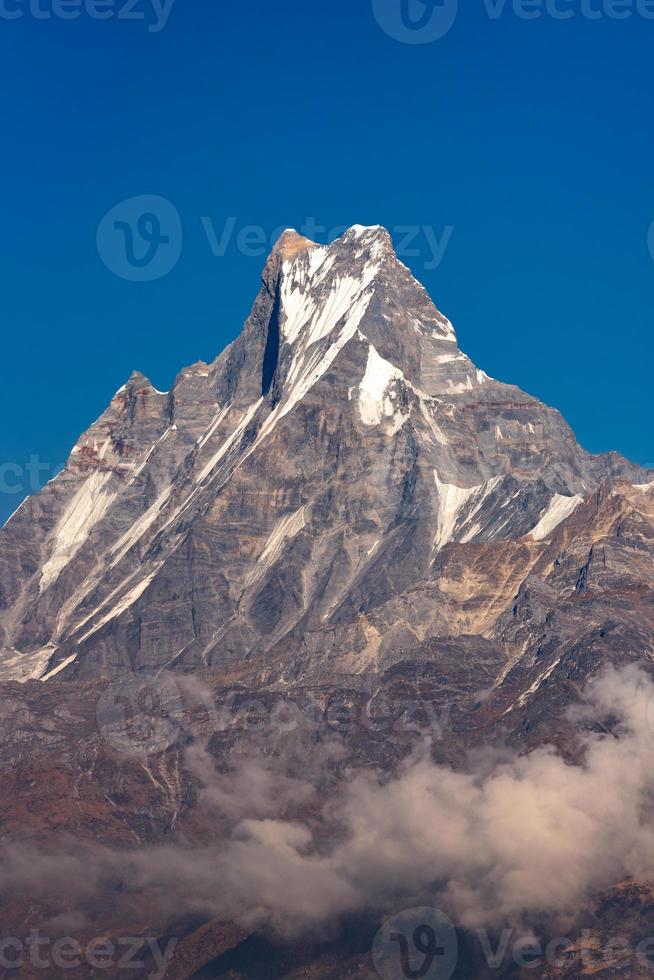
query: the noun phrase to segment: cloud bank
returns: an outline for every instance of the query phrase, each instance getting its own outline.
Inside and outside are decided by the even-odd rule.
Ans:
[[[80,905],[120,882],[126,895],[143,894],[166,915],[193,912],[291,936],[331,924],[357,911],[397,909],[412,903],[438,905],[460,926],[479,929],[577,914],[591,896],[633,875],[654,880],[654,736],[650,723],[654,686],[647,675],[632,668],[620,672],[610,669],[588,686],[585,703],[573,712],[579,722],[601,721],[602,730],[584,736],[583,765],[570,765],[549,745],[524,756],[504,757],[490,766],[487,759],[463,773],[434,763],[424,745],[390,777],[375,770],[351,771],[325,802],[315,790],[316,774],[327,771],[343,749],[335,744],[315,748],[304,764],[312,779],[290,775],[283,759],[241,758],[231,773],[218,773],[210,754],[196,745],[187,752],[186,766],[202,784],[202,805],[216,826],[216,841],[200,848],[177,843],[119,853],[98,846],[49,855],[18,847],[5,847],[0,860],[0,890],[47,894],[67,881]]]

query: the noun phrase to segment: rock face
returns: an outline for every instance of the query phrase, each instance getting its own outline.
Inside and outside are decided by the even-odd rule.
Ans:
[[[75,447],[64,472],[24,505],[0,533],[0,669],[4,678],[111,678],[130,668],[254,667],[281,681],[379,672],[440,637],[477,637],[496,642],[498,677],[525,644],[559,652],[568,630],[562,606],[588,604],[605,583],[612,587],[611,561],[622,586],[646,589],[653,494],[644,488],[652,477],[614,454],[594,457],[581,450],[561,415],[514,387],[492,380],[460,351],[451,325],[396,256],[385,229],[354,227],[330,247],[317,246],[291,231],[284,233],[266,264],[260,292],[240,337],[211,365],[199,363],[181,372],[169,394],[158,392],[136,373]],[[566,623],[558,633],[544,624],[552,608]],[[524,635],[540,614],[543,636]]]
[[[567,713],[603,665],[637,662],[654,674],[654,477],[616,455],[590,456],[558,413],[518,389],[491,379],[461,353],[452,327],[396,256],[384,229],[355,227],[327,248],[286,231],[266,263],[260,291],[240,337],[210,366],[200,362],[182,371],[168,394],[135,373],[72,451],[66,469],[0,530],[0,757],[1,810],[0,885],[6,934],[22,938],[34,930],[91,944],[99,936],[177,939],[168,977],[311,978],[378,977],[370,950],[381,919],[396,909],[363,907],[322,934],[280,935],[257,929],[264,877],[247,894],[239,873],[226,885],[220,857],[259,833],[256,869],[271,852],[302,861],[313,839],[315,864],[340,841],[338,805],[356,772],[370,774],[369,787],[394,777],[427,733],[440,772],[464,770],[467,750],[498,748],[522,760],[547,742],[569,763],[581,763],[589,723]],[[611,937],[629,937],[629,976],[647,976],[652,967],[632,948],[654,930],[652,876],[620,882],[581,903],[565,954],[540,972],[550,978],[618,975]],[[534,966],[489,969],[473,933],[462,931],[456,978],[532,977]],[[103,976],[159,976],[149,948],[141,971],[106,963]],[[271,893],[293,900],[299,881],[273,868]],[[62,968],[25,962],[16,976],[60,978]],[[543,939],[561,935],[549,921],[528,924]],[[611,713],[596,722],[608,740],[618,738]],[[254,760],[253,776],[239,783],[242,759]],[[226,793],[221,778],[232,772],[238,792]],[[89,977],[84,963],[66,975]]]

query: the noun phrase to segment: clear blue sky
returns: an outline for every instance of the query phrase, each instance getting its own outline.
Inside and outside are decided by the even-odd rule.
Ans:
[[[491,375],[511,381],[562,410],[590,451],[617,449],[638,462],[654,464],[651,399],[654,262],[646,244],[654,213],[652,85],[654,20],[583,15],[581,2],[601,8],[602,0],[558,0],[573,12],[571,19],[524,19],[507,3],[500,17],[490,18],[482,0],[465,0],[449,33],[430,44],[402,44],[379,26],[402,0],[374,0],[253,0],[236,3],[176,0],[164,29],[154,32],[142,20],[37,18],[26,0],[1,0],[2,11],[23,16],[0,20],[3,203],[0,284],[3,323],[1,461],[22,467],[36,455],[46,478],[135,367],[165,390],[184,364],[213,358],[239,331],[257,291],[262,258],[239,248],[235,236],[247,225],[260,226],[268,238],[278,226],[302,226],[310,216],[327,229],[351,223],[429,226],[437,238],[453,228],[441,263],[434,267],[431,246],[422,233],[406,260],[456,326],[462,347]],[[124,198],[160,194],[175,205],[184,228],[181,256],[169,275],[151,282],[131,282],[113,274],[99,258],[95,236],[103,215]],[[17,506],[33,478],[3,469],[0,520]],[[229,217],[235,219],[235,233],[223,256],[212,255],[205,228],[208,218],[219,238]],[[138,0],[135,9],[155,21],[150,0]],[[46,10],[59,0],[37,0]]]

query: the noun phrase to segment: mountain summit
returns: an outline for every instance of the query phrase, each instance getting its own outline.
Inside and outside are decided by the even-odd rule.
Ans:
[[[614,454],[593,457],[582,449],[560,414],[514,387],[491,379],[460,350],[451,324],[395,254],[387,230],[354,226],[330,246],[318,245],[288,229],[266,261],[261,288],[242,333],[210,366],[200,362],[180,372],[170,392],[161,393],[136,372],[73,449],[64,472],[21,507],[0,533],[0,675],[5,679],[108,678],[130,669],[215,667],[263,673],[283,684],[294,678],[376,674],[442,639],[460,638],[460,649],[480,648],[490,682],[510,685],[517,669],[528,686],[556,667],[561,645],[579,633],[579,598],[593,596],[582,615],[603,621],[609,613],[622,632],[636,630],[637,615],[617,609],[604,592],[624,587],[638,591],[643,567],[628,549],[644,547],[652,519],[651,475]]]

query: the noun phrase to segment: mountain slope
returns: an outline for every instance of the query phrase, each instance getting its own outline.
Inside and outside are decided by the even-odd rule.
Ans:
[[[636,948],[653,916],[650,769],[654,657],[654,477],[613,454],[594,458],[582,450],[560,415],[517,389],[486,377],[459,349],[453,329],[395,255],[384,229],[355,227],[330,247],[317,246],[289,230],[274,248],[244,332],[213,364],[192,364],[165,394],[135,373],[73,450],[65,470],[19,510],[0,533],[0,726],[3,846],[0,850],[0,882],[7,935],[75,936],[83,946],[95,937],[157,936],[160,950],[177,941],[168,975],[300,978],[374,977],[373,940],[383,919],[412,905],[443,907],[458,925],[460,979],[534,974],[510,960],[491,971],[477,940],[476,925],[490,926],[492,949],[501,948],[504,926],[544,940],[570,935],[565,952],[540,970],[547,977],[614,976],[621,963],[635,977],[651,969]],[[61,968],[24,962],[20,975],[60,978]],[[152,946],[141,969],[134,976],[153,975]],[[629,936],[625,950],[614,948],[617,935]],[[70,975],[87,978],[84,961]],[[107,963],[107,977],[126,973]]]
[[[378,672],[434,637],[475,636],[498,643],[497,674],[500,678],[516,655],[510,609],[535,576],[555,607],[572,585],[561,570],[571,564],[572,579],[588,564],[585,580],[572,586],[573,596],[598,577],[596,552],[607,520],[592,503],[601,490],[624,526],[648,538],[652,517],[648,474],[614,454],[594,457],[583,451],[560,415],[516,388],[487,378],[459,349],[452,326],[396,256],[384,229],[355,226],[331,246],[318,246],[290,231],[282,236],[266,264],[260,292],[240,337],[211,365],[199,363],[181,372],[169,394],[158,392],[136,373],[74,449],[64,472],[21,508],[0,533],[0,669],[4,678],[108,678],[131,668],[251,665],[281,679]],[[550,571],[553,544],[583,521],[592,554],[569,556]]]

